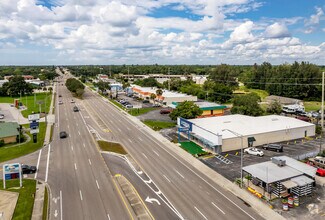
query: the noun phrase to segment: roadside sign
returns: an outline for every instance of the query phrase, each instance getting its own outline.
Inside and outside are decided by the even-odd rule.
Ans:
[[[30,114],[32,115],[28,115],[28,120],[31,121],[36,121],[40,119],[40,114]]]
[[[37,129],[30,129],[30,134],[35,134],[39,133],[39,128],[35,128]]]
[[[189,128],[187,127],[178,127],[178,131],[180,132],[184,132],[189,131]]]
[[[39,127],[39,122],[37,121],[33,121],[31,122],[30,123],[30,128],[35,128]]]
[[[6,187],[6,180],[14,179],[19,178],[20,180],[20,187],[22,187],[22,182],[21,167],[19,163],[14,163],[12,164],[4,164],[3,167],[3,184],[4,190]]]

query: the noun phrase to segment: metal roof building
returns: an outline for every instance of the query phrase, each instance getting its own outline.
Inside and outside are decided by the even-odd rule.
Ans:
[[[206,146],[217,152],[222,152],[226,151],[237,150],[241,148],[241,140],[243,143],[243,148],[248,147],[248,137],[254,137],[255,141],[254,146],[297,139],[315,135],[315,125],[301,120],[289,117],[274,115],[263,116],[255,117],[242,115],[236,114],[238,115],[231,115],[215,117],[192,119],[187,119],[179,118],[178,125],[180,127],[188,126],[190,135],[192,136],[194,141],[198,142],[199,144],[206,145],[205,143],[210,143]]]

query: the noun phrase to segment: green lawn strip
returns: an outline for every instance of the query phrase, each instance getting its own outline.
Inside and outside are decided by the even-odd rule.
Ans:
[[[198,154],[206,153],[202,148],[193,142],[181,142],[180,145],[181,143],[181,148],[182,148],[186,151],[193,155]]]
[[[153,129],[153,130],[158,131],[162,129],[174,127],[176,126],[176,123],[174,122],[157,121],[151,120],[145,120],[142,122]]]
[[[131,109],[129,110],[129,114],[133,115],[131,116],[136,116],[144,114],[154,110],[157,110],[157,108],[150,107],[148,108],[143,108],[135,109]]]
[[[112,152],[120,154],[125,154],[123,155],[127,154],[127,153],[123,147],[123,146],[118,143],[103,141],[99,140],[101,141],[98,141],[99,147],[102,149],[100,150]]]
[[[48,191],[47,187],[45,187],[44,196],[43,212],[42,216],[42,220],[47,220],[48,214]]]
[[[237,92],[241,92],[245,93],[249,92],[253,92],[260,96],[262,100],[263,101],[268,95],[269,97],[269,93],[267,91],[258,89],[248,89],[244,86],[240,86],[238,90],[235,91]]]
[[[32,215],[33,207],[34,203],[34,199],[36,191],[36,182],[35,180],[27,179],[23,179],[23,187],[19,189],[19,179],[13,179],[15,180],[10,180],[6,181],[6,191],[18,192],[19,194],[18,200],[15,208],[12,220],[20,220],[31,219]],[[0,183],[0,188],[3,189],[3,180],[1,180]]]
[[[37,104],[38,101],[43,101],[43,104],[41,104],[41,110],[42,112],[46,111],[46,113],[48,113],[50,107],[52,95],[48,92],[46,93],[35,93],[35,96],[33,95],[26,96],[22,96],[22,99],[20,100],[23,104],[23,105],[27,106],[27,109],[23,111],[22,110],[22,115],[26,118],[33,112],[39,112],[39,104]],[[19,95],[18,97],[0,97],[0,103],[9,103],[13,104],[14,103],[14,99],[20,99]],[[46,100],[46,107],[45,104],[45,98]],[[35,102],[35,98],[36,96],[36,104]]]
[[[321,102],[313,101],[304,101],[304,105],[305,109],[306,112],[311,111],[316,111],[320,110],[321,106]]]
[[[109,99],[109,101],[118,107],[123,110],[126,110],[126,108],[121,104],[115,100],[111,99]]]
[[[45,135],[46,130],[46,126],[45,122],[40,122],[39,124],[39,128],[40,132],[37,139],[38,139],[37,143],[33,143],[32,135],[28,132],[28,134],[31,138],[32,139],[28,142],[18,146],[11,147],[7,147],[6,145],[0,148],[0,162],[8,161],[9,160],[20,157],[27,154],[31,153],[39,149],[43,146]],[[26,128],[28,128],[30,124],[25,124],[27,125],[22,125]]]

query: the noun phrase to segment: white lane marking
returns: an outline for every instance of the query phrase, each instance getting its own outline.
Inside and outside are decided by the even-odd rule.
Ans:
[[[77,122],[76,124],[77,128],[79,126]]]
[[[81,131],[78,131],[79,137],[81,135],[80,132]]]
[[[83,199],[81,190],[79,190],[80,194],[80,198],[82,202]]]
[[[47,160],[46,171],[45,178],[45,182],[47,182],[48,176],[49,163],[50,153],[51,146],[49,143],[48,151]]]
[[[213,206],[215,206],[218,210],[224,214],[226,213],[218,207],[215,203],[211,202]]]
[[[129,142],[132,143],[132,140],[128,139]]]
[[[35,180],[37,177],[39,167],[40,159],[42,151],[42,149],[40,149],[40,150],[37,163],[36,170],[34,178]]]
[[[164,175],[163,175],[166,180],[171,183],[171,181]]]
[[[207,191],[205,192],[209,195],[211,194]]]
[[[67,126],[69,130],[69,125],[67,125]]]
[[[99,185],[97,180],[96,179],[96,184],[98,189],[100,189]]]
[[[75,121],[76,119],[76,117],[74,116]]]
[[[143,153],[142,153],[144,157],[148,159],[148,157]]]
[[[92,165],[91,161],[92,160],[88,159],[89,164]]]
[[[62,199],[62,192],[60,189],[60,219],[63,220],[63,209],[62,202],[63,204]]]
[[[153,151],[158,157],[159,155],[154,149]]]
[[[109,220],[110,220],[110,217],[108,213],[107,216]]]
[[[71,149],[73,152],[73,145],[71,145]]]
[[[198,208],[194,206],[195,209],[202,215],[204,219],[208,220],[204,214],[203,216],[203,214]]]
[[[84,142],[83,145],[84,149],[86,146]]]
[[[119,119],[118,120],[121,124],[121,120]]]
[[[120,131],[121,133],[121,129],[120,128],[116,128]]]
[[[138,137],[139,140],[142,141],[144,141],[140,138],[142,137]]]
[[[185,178],[180,172],[175,169],[174,169],[184,180]]]
[[[66,121],[68,121],[68,118],[66,118]]]
[[[110,120],[109,119],[110,123],[114,123],[112,122],[114,121]]]
[[[77,166],[75,162],[74,164],[75,170],[77,170]]]
[[[131,129],[129,127],[125,127],[128,128],[126,129],[130,131]]]

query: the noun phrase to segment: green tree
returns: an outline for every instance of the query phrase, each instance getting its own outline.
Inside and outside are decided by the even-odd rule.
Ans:
[[[9,80],[8,84],[4,85],[4,87],[6,90],[6,94],[10,96],[18,96],[21,94],[22,96],[32,94],[33,90],[32,86],[28,83],[27,84],[22,76],[14,76]]]
[[[161,96],[163,94],[163,90],[161,89],[157,89],[156,92],[156,96]]]
[[[107,90],[111,89],[110,88],[110,84],[107,82],[100,81],[94,85],[97,86],[100,92],[103,93]]]
[[[170,113],[170,117],[172,120],[176,120],[178,116],[186,119],[191,119],[196,118],[196,117],[201,115],[203,111],[200,109],[198,105],[191,101],[185,101],[181,103]]]
[[[267,113],[272,114],[280,114],[282,111],[282,107],[280,103],[276,100],[271,103],[269,105],[266,110]]]
[[[78,88],[75,93],[77,96],[78,97],[80,97],[81,98],[84,92],[84,89]]]
[[[152,93],[150,95],[150,99],[153,100],[154,103],[157,96],[155,95],[157,94]]]
[[[84,88],[85,88],[83,84],[78,80],[74,78],[70,78],[66,80],[66,84],[65,84],[69,91],[76,94],[78,97],[82,97],[82,95],[84,92]]]
[[[248,93],[250,94],[240,95],[236,96],[233,100],[233,106],[231,110],[231,113],[234,114],[240,114],[254,116],[259,116],[264,114],[264,110],[260,107],[259,103],[261,100],[259,96],[255,93]]]

